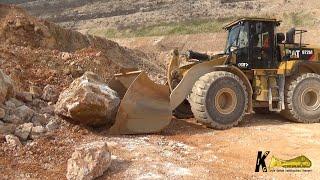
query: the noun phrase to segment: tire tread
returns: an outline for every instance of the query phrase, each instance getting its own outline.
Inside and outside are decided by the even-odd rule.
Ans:
[[[191,109],[194,115],[198,122],[208,127],[221,130],[228,129],[238,125],[238,124],[242,119],[245,114],[245,110],[247,109],[248,101],[248,95],[246,89],[243,82],[241,81],[239,77],[229,72],[223,71],[217,71],[209,73],[208,73],[199,78],[199,79],[194,85],[192,89],[192,91],[190,95],[189,101],[191,105]],[[205,104],[206,94],[209,89],[211,84],[218,79],[223,77],[227,77],[234,78],[235,80],[239,82],[245,93],[245,107],[242,115],[235,121],[231,124],[221,124],[211,120],[210,119],[206,111]]]
[[[285,110],[282,111],[281,114],[284,117],[294,122],[303,123],[313,123],[310,121],[306,120],[299,116],[298,112],[295,111],[293,107],[293,99],[292,97],[294,93],[295,88],[303,81],[309,78],[316,78],[320,80],[320,76],[319,74],[311,73],[306,73],[299,76],[293,77],[286,87],[285,90]]]

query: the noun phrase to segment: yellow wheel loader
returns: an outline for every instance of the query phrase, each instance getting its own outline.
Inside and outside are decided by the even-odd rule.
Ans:
[[[198,122],[208,127],[216,129],[227,129],[237,125],[242,119],[245,114],[256,112],[278,112],[285,117],[295,122],[308,123],[320,122],[320,48],[303,43],[303,34],[307,31],[292,28],[286,33],[277,33],[276,29],[281,23],[275,19],[253,18],[245,18],[232,22],[223,28],[229,33],[224,53],[214,55],[210,55],[189,51],[181,56],[177,50],[173,51],[171,61],[168,67],[167,85],[159,85],[152,82],[144,72],[124,72],[114,77],[109,86],[118,92],[122,100],[115,122],[110,132],[114,134],[134,134],[159,132],[169,124],[172,117],[172,113],[178,117],[187,117],[194,116]],[[188,64],[182,65],[182,59],[188,60]]]

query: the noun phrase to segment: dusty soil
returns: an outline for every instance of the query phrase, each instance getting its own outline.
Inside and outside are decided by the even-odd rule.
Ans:
[[[320,174],[319,168],[320,162],[319,154],[320,144],[320,124],[299,124],[286,121],[277,114],[269,115],[255,115],[247,118],[237,127],[223,131],[212,130],[195,123],[194,119],[186,120],[173,119],[169,127],[159,134],[134,136],[109,136],[105,130],[93,131],[65,123],[62,129],[25,146],[21,149],[12,149],[1,146],[0,151],[0,171],[4,179],[65,179],[67,161],[76,146],[82,143],[98,140],[104,140],[108,143],[112,153],[113,160],[110,168],[100,179],[187,179],[211,179],[215,178],[232,179],[281,179],[285,178],[298,179],[316,179]],[[309,158],[312,162],[311,172],[302,172],[296,173],[278,172],[254,173],[257,151],[265,151],[270,149],[271,153],[267,159],[267,166],[270,161],[272,155],[282,159],[289,159],[303,154]]]

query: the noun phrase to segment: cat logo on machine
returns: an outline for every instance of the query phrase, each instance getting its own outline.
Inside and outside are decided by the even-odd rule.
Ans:
[[[307,60],[311,59],[314,54],[314,50],[312,49],[287,49],[287,53],[290,57],[290,59],[298,59]]]

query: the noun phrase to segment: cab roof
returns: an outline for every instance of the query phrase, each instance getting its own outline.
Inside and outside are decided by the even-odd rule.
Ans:
[[[251,21],[262,22],[272,22],[276,23],[276,26],[279,26],[281,22],[282,21],[275,20],[277,19],[265,18],[260,18],[244,17],[246,18],[241,18],[237,20],[230,23],[223,27],[223,29],[227,30],[241,22]]]

